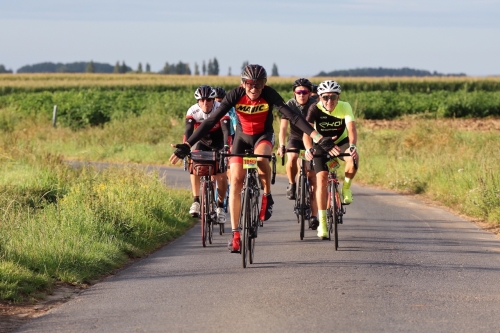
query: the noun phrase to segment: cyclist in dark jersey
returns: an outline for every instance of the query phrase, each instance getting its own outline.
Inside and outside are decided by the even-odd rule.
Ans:
[[[219,102],[215,101],[216,93],[214,89],[206,84],[197,88],[194,94],[197,102],[188,109],[186,116],[186,123],[183,139],[184,143],[202,123],[211,117],[219,106]],[[226,115],[199,141],[193,146],[193,150],[209,151],[216,150],[221,150],[225,145],[229,145],[231,142],[229,134],[230,130],[230,121],[228,116]],[[217,223],[225,223],[226,218],[226,214],[223,208],[224,195],[227,189],[227,178],[223,173],[219,173],[214,177],[217,182],[219,197],[216,211],[217,215]],[[200,176],[192,174],[192,169],[190,174],[193,196],[193,201],[189,213],[194,217],[200,216]]]
[[[245,149],[254,149],[255,154],[271,155],[274,138],[272,111],[274,107],[287,116],[291,123],[296,125],[307,134],[325,150],[331,154],[335,153],[333,140],[329,137],[323,137],[299,114],[287,107],[282,98],[274,89],[266,85],[267,79],[267,73],[261,65],[247,65],[241,76],[242,82],[240,86],[229,91],[214,115],[205,121],[187,140],[184,144],[172,145],[177,148],[169,161],[174,164],[188,154],[192,146],[206,134],[231,108],[235,107],[237,118],[237,125],[232,153],[244,153]],[[240,215],[241,205],[240,194],[245,176],[245,172],[242,165],[242,158],[232,157],[230,161],[231,165],[230,196],[231,222],[233,233],[233,238],[229,245],[231,252],[239,252],[241,243],[238,221]],[[258,158],[258,163],[260,180],[264,188],[260,215],[260,219],[264,221],[268,220],[272,213],[273,200],[271,194],[270,178],[271,174],[269,159]]]
[[[351,183],[357,171],[354,165],[354,159],[356,159],[359,166],[359,158],[356,147],[357,139],[357,133],[352,109],[349,103],[338,100],[341,92],[341,86],[335,81],[328,80],[321,83],[318,87],[318,93],[320,97],[320,101],[309,108],[306,118],[308,122],[316,128],[322,135],[332,137],[335,141],[334,155],[341,153],[351,153],[350,157],[339,157],[346,162],[345,169],[345,179],[342,188],[343,204],[349,204],[354,200],[350,189]],[[327,240],[328,234],[326,223],[327,195],[328,167],[325,164],[328,159],[322,158],[314,158],[314,167],[317,177],[317,184],[316,195],[318,207],[319,222],[318,237]],[[305,155],[309,160],[312,159],[312,149],[318,154],[325,154],[325,150],[320,146],[312,143],[311,138],[305,134],[304,137],[304,143],[307,150]]]
[[[294,98],[290,99],[287,104],[291,109],[302,114],[305,117],[310,106],[317,102],[317,98],[311,96],[312,88],[312,84],[308,79],[300,78],[294,82],[292,89],[294,93]],[[278,150],[278,155],[282,157],[286,149],[300,150],[304,150],[303,136],[304,132],[294,125],[290,125],[290,132],[288,136],[288,142],[285,148],[284,142],[289,122],[286,116],[282,116],[280,125],[279,140],[280,146]],[[296,179],[298,171],[300,167],[299,152],[287,152],[287,162],[286,169],[289,182],[286,194],[287,198],[294,201],[296,197]],[[308,170],[307,175],[311,189],[311,209],[310,228],[316,230],[319,224],[317,216],[317,206],[314,192],[316,185],[316,176],[314,170],[309,170],[307,162],[306,166]]]

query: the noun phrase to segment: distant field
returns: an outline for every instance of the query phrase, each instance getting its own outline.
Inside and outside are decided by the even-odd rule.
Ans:
[[[201,84],[206,84],[220,86],[235,86],[239,84],[240,80],[239,76],[197,76],[175,75],[141,74],[66,74],[8,74],[0,75],[0,94],[9,93],[15,91],[41,91],[80,88],[97,88],[142,87],[172,88],[182,86],[197,86]],[[311,81],[316,84],[327,79],[334,79],[341,83],[346,92],[351,91],[390,91],[397,90],[401,91],[428,92],[442,90],[455,91],[459,90],[476,91],[493,91],[500,90],[500,77],[487,77],[483,78],[469,77],[424,77],[420,78],[408,77],[384,77],[380,78],[350,77],[337,77],[333,78],[319,77],[309,77]],[[296,77],[269,77],[268,83],[280,90],[289,88]]]
[[[89,126],[101,125],[114,119],[122,119],[148,112],[159,113],[174,117],[181,117],[189,104],[194,102],[193,93],[198,85],[207,84],[231,89],[239,85],[239,77],[160,75],[154,74],[10,74],[0,76],[0,109],[5,109],[6,115],[0,115],[0,128],[8,128],[13,118],[34,115],[49,120],[52,114],[53,106],[58,105],[60,124],[74,129]],[[347,101],[352,105],[355,115],[359,118],[374,119],[393,119],[406,115],[417,115],[429,118],[464,117],[483,117],[500,116],[500,78],[447,78],[440,77],[418,78],[340,78],[335,78],[342,86],[341,100]],[[273,87],[286,99],[292,97],[291,86],[295,78],[270,77],[268,83]],[[326,78],[310,78],[313,82],[318,83]]]

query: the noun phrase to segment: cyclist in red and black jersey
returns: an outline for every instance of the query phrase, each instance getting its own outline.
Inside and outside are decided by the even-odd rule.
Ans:
[[[174,164],[188,154],[192,146],[206,134],[231,108],[235,107],[237,118],[237,127],[232,152],[242,154],[247,149],[253,148],[256,154],[271,155],[274,138],[272,111],[274,107],[288,118],[291,123],[296,125],[329,153],[334,154],[334,143],[331,137],[323,137],[299,114],[290,109],[284,102],[283,98],[272,88],[266,85],[267,79],[267,73],[261,65],[246,65],[241,77],[242,84],[228,93],[213,116],[208,119],[187,139],[185,143],[176,145],[177,149],[170,158],[170,162]],[[230,197],[231,221],[233,232],[233,239],[229,245],[231,252],[239,252],[241,243],[238,223],[241,207],[241,201],[240,194],[245,175],[241,158],[234,157],[230,159],[231,167],[231,180]],[[271,171],[268,159],[258,158],[259,174],[264,190],[260,215],[262,221],[268,220],[272,213],[273,200],[271,194],[270,178]]]

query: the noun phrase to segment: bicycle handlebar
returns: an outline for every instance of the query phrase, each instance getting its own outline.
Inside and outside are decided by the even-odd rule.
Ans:
[[[276,170],[276,155],[273,153],[269,155],[256,154],[251,151],[247,150],[244,154],[236,154],[223,152],[219,154],[222,157],[258,157],[267,158],[271,160],[272,164],[272,171],[271,184],[275,184]]]
[[[313,157],[319,157],[331,159],[339,157],[344,157],[351,156],[351,154],[349,153],[341,153],[336,156],[333,156],[329,154],[313,154]],[[298,149],[287,149],[287,152],[293,152],[298,153],[302,150]],[[358,168],[356,159],[353,159],[354,166],[357,171]]]

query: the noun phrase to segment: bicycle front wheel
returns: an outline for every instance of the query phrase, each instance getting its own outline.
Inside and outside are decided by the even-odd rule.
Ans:
[[[329,239],[330,241],[334,232],[333,228],[334,220],[334,202],[333,204],[334,198],[334,188],[333,183],[329,183],[328,186],[327,215],[328,240]]]
[[[251,222],[251,214],[250,205],[249,190],[247,187],[243,195],[242,204],[242,208],[240,218],[240,224],[242,227],[241,249],[242,259],[242,263],[243,269],[247,267],[248,254],[249,246],[249,229]]]
[[[305,228],[306,198],[305,188],[306,184],[305,179],[306,181],[306,177],[302,174],[299,178],[299,195],[300,199],[299,204],[299,217],[298,215],[300,226],[300,239],[303,240],[304,236]]]

